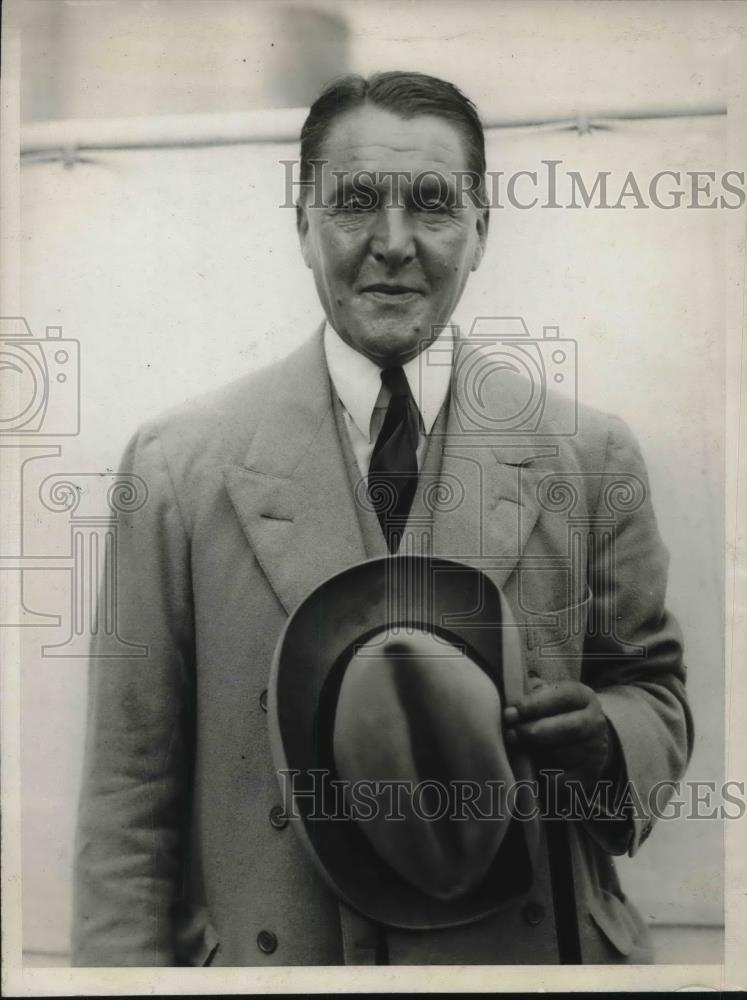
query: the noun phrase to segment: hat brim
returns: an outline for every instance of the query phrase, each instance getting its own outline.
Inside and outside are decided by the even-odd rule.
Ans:
[[[502,597],[490,578],[477,569],[451,560],[413,556],[375,558],[358,564],[326,580],[303,601],[288,620],[275,650],[268,690],[268,715],[272,754],[283,792],[293,789],[294,828],[326,882],[344,902],[373,921],[402,929],[437,929],[471,923],[499,910],[506,902],[530,889],[533,869],[531,824],[513,818],[492,865],[480,883],[461,897],[445,900],[429,897],[396,873],[375,851],[354,819],[340,818],[333,786],[319,781],[322,773],[335,777],[331,740],[337,692],[351,653],[385,625],[421,626],[460,646],[485,671],[497,687],[504,705],[524,694],[524,675],[518,633]],[[509,750],[510,767],[517,778],[526,778],[532,771],[524,754]],[[336,815],[335,819],[313,818],[321,813]]]

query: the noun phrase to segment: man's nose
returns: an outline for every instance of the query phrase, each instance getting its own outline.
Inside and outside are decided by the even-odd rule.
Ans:
[[[385,207],[378,212],[375,226],[371,241],[371,251],[377,262],[382,263],[390,270],[396,270],[414,258],[416,251],[412,221],[406,209],[401,207]]]

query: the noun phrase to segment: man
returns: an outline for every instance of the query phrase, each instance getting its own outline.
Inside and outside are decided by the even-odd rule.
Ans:
[[[147,506],[129,516],[121,532],[119,607],[122,634],[149,646],[146,659],[92,661],[88,739],[77,849],[74,960],[79,965],[264,964],[333,964],[357,961],[356,934],[366,934],[317,874],[284,818],[267,736],[266,691],[270,660],[287,617],[318,583],[368,557],[421,549],[481,566],[502,590],[522,633],[529,692],[504,710],[504,738],[525,748],[537,763],[592,795],[600,779],[628,792],[625,810],[563,823],[573,911],[583,943],[579,961],[642,961],[650,957],[645,926],[617,884],[611,854],[637,851],[652,828],[650,789],[680,777],[689,756],[693,731],[686,702],[679,630],[664,607],[667,558],[655,525],[643,462],[628,429],[615,418],[581,408],[576,434],[562,430],[564,403],[543,385],[540,423],[499,433],[526,398],[526,380],[499,367],[495,381],[476,379],[471,346],[452,342],[447,327],[470,274],[481,263],[488,232],[483,131],[473,105],[451,84],[419,74],[385,73],[368,80],[353,76],[330,86],[313,105],[302,132],[298,233],[327,321],[293,356],[142,428],[126,451],[122,470],[142,476],[150,492]],[[547,961],[545,908],[522,901],[477,924],[437,932],[388,930],[386,955],[392,964]],[[572,512],[557,491],[573,492]],[[395,482],[386,506],[376,501]]]

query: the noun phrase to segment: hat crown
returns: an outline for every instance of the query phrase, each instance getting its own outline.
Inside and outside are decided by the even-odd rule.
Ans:
[[[334,720],[333,751],[337,773],[349,786],[372,788],[377,810],[360,821],[360,827],[376,851],[403,877],[427,895],[440,899],[452,899],[467,893],[488,871],[508,829],[505,798],[513,777],[501,734],[501,697],[495,683],[467,652],[432,632],[385,628],[355,650],[342,677]]]

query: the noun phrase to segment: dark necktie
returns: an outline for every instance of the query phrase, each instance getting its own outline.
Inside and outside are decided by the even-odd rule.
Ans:
[[[396,552],[401,540],[417,485],[418,471],[416,451],[419,437],[419,414],[402,367],[385,368],[381,373],[381,381],[392,394],[381,430],[375,443],[369,468],[368,483],[369,499],[377,515],[390,552]]]

